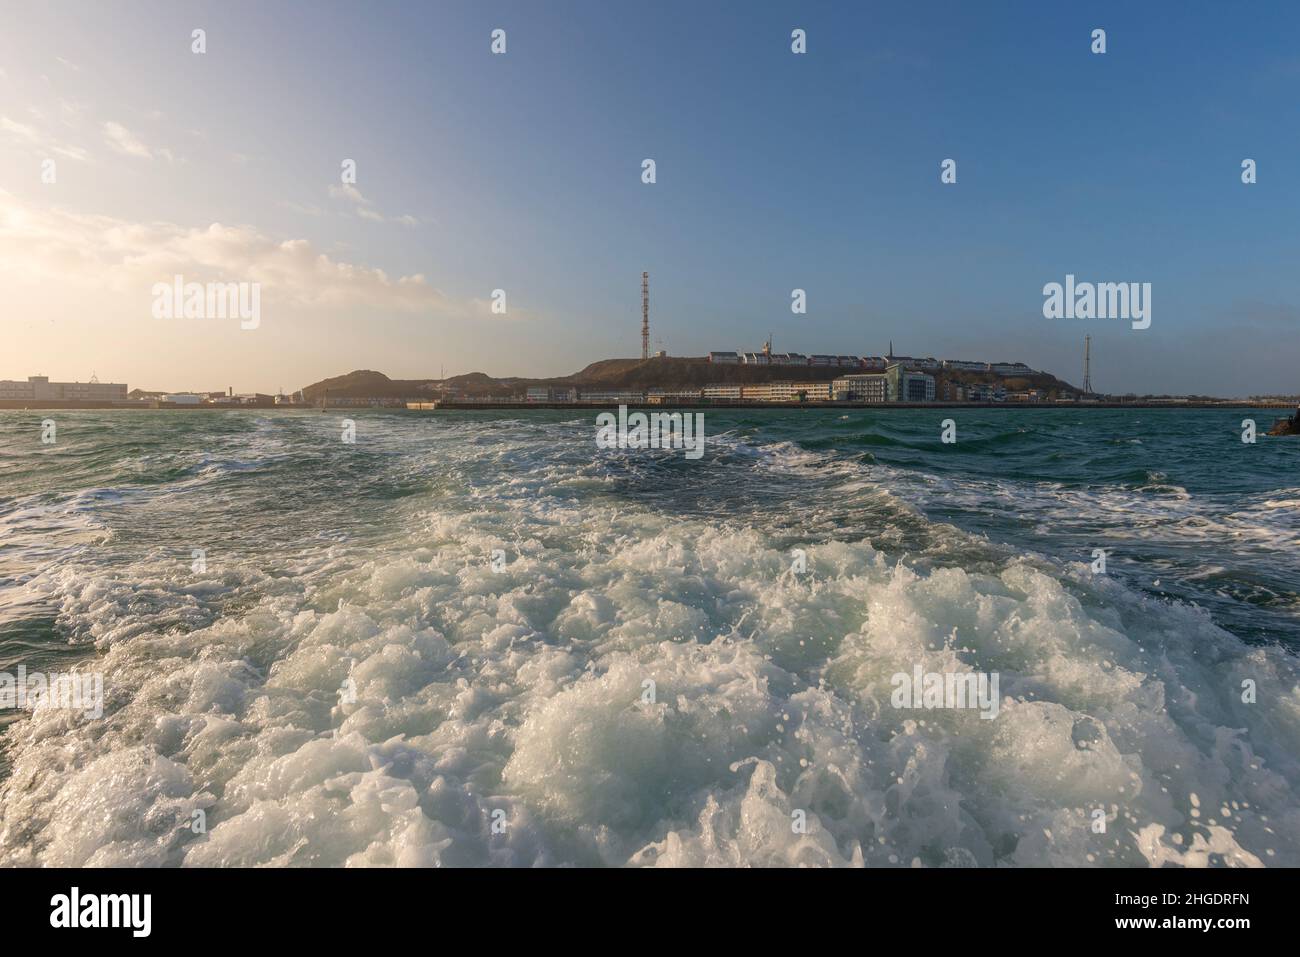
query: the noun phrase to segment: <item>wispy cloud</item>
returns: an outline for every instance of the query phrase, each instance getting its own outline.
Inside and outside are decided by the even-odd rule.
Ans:
[[[229,226],[217,223],[193,228],[166,222],[145,223],[59,209],[42,210],[23,203],[10,194],[0,190],[0,271],[141,297],[146,297],[154,282],[169,281],[178,273],[193,281],[248,281],[261,283],[264,299],[291,305],[437,311],[448,316],[466,315],[471,307],[449,301],[420,274],[392,278],[382,269],[332,259],[304,239],[277,240],[248,225]]]
[[[369,206],[370,202],[356,186],[348,184],[334,184],[329,186],[328,193],[332,198],[343,199],[357,206]]]
[[[328,193],[332,198],[342,200],[350,204],[357,216],[374,222],[394,222],[408,226],[419,226],[419,219],[409,214],[392,217],[388,217],[381,213],[361,192],[355,185],[347,184],[333,184],[328,187]]]
[[[282,207],[303,215],[316,216],[321,216],[326,212],[318,206],[307,204],[301,204],[289,201],[282,200],[277,203]]]
[[[5,116],[0,118],[0,129],[11,137],[29,144],[33,144],[39,140],[38,132],[34,127],[20,123]]]
[[[65,98],[60,98],[58,102],[58,108],[61,122],[68,126],[76,126],[84,115],[85,107],[78,103]]]
[[[52,154],[80,161],[87,161],[91,159],[90,154],[81,147],[66,143],[54,137],[42,128],[16,121],[7,116],[0,116],[0,133],[13,142],[31,149],[38,154],[45,156]]]
[[[106,143],[116,152],[121,154],[146,159],[153,159],[153,154],[147,146],[127,128],[116,122],[109,121],[102,124],[102,129]]]

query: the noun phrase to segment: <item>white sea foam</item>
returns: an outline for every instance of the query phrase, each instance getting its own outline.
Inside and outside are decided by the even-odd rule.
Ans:
[[[256,553],[196,578],[182,564],[148,552],[116,566],[79,555],[40,571],[27,585],[57,607],[66,632],[94,644],[104,679],[105,717],[41,711],[6,731],[12,770],[0,797],[0,863],[60,865],[856,865],[887,866],[1300,864],[1300,668],[1280,647],[1249,647],[1214,625],[1203,611],[1143,597],[1112,580],[1010,553],[948,528],[924,555],[889,555],[860,540],[806,544],[807,574],[792,574],[786,536],[738,517],[712,520],[600,496],[625,461],[555,462],[542,458],[451,494],[390,505],[382,541]],[[900,711],[891,707],[892,675],[918,666],[933,672],[998,672],[1003,699],[994,721],[970,710]],[[518,433],[547,442],[516,422],[476,433],[439,432],[439,460],[457,476],[483,457],[520,455]],[[874,472],[793,449],[776,448],[754,467],[872,487]],[[1255,682],[1256,704],[1242,703],[1244,680]],[[1104,835],[1091,828],[1097,807],[1108,820]],[[956,556],[979,550],[981,572]],[[502,571],[492,570],[493,549],[507,553]],[[413,475],[433,464],[413,452]]]

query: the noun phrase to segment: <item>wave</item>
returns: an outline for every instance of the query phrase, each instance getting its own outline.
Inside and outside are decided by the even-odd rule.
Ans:
[[[56,610],[61,636],[95,652],[77,666],[104,673],[104,717],[45,708],[8,727],[2,740],[11,771],[0,787],[0,864],[57,866],[396,865],[1259,866],[1300,864],[1300,660],[1279,643],[1243,643],[1205,609],[1090,570],[1088,553],[1060,530],[1083,515],[1192,524],[1208,519],[1205,500],[982,476],[925,473],[862,460],[852,449],[819,449],[742,424],[718,430],[703,461],[594,452],[585,425],[441,419],[436,429],[394,417],[360,425],[361,450],[342,450],[320,416],[285,429],[289,466],[230,472],[222,495],[189,477],[118,497],[90,487],[64,512],[116,538],[112,546],[33,558],[23,587]],[[999,674],[997,719],[969,710],[904,711],[892,706],[893,674],[923,671]],[[1204,540],[1264,522],[1266,515],[1224,503]],[[987,519],[998,511],[1054,531],[1030,549]],[[192,571],[188,545],[212,539],[208,569]],[[1204,587],[1238,587],[1226,555]],[[236,441],[220,459],[253,460]]]
[[[429,508],[380,549],[341,547],[230,567],[198,581],[171,566],[142,562],[113,573],[87,561],[44,572],[40,581],[68,623],[94,637],[109,699],[101,723],[62,711],[39,712],[8,731],[12,773],[0,804],[0,862],[65,866],[178,865],[1028,865],[1293,864],[1300,861],[1300,702],[1295,658],[1277,649],[1247,647],[1195,609],[1152,600],[1070,569],[1010,558],[989,573],[889,557],[864,541],[808,544],[805,576],[790,573],[790,551],[744,523],[686,521],[658,511],[566,501],[495,485],[488,512]],[[927,671],[998,671],[1003,708],[994,722],[968,711],[904,712],[891,707],[891,676],[920,664]],[[1242,681],[1255,681],[1259,704],[1241,702]],[[206,835],[184,826],[198,810],[207,815]],[[1103,836],[1091,827],[1098,808],[1108,825]],[[493,571],[492,550],[507,552],[503,569]],[[789,827],[799,811],[808,824],[802,834]]]

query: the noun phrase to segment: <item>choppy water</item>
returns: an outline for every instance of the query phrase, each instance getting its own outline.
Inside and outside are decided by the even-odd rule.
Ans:
[[[310,412],[0,412],[0,669],[100,670],[107,698],[102,719],[54,708],[0,718],[0,863],[65,865],[702,864],[1033,865],[1300,864],[1300,438],[1240,443],[1241,411],[1004,410],[706,412],[707,454],[596,451],[591,412],[357,413],[357,444],[340,442],[341,414]],[[1003,705],[993,721],[972,710],[901,711],[891,706],[892,674],[923,670],[998,672]],[[939,443],[939,419],[957,418],[958,444]],[[40,418],[58,421],[57,445],[40,444]],[[1091,571],[1095,548],[1108,550],[1107,575]],[[807,573],[790,569],[794,548],[807,552]],[[1255,682],[1257,701],[1242,702],[1243,681]],[[188,826],[201,808],[207,833]]]

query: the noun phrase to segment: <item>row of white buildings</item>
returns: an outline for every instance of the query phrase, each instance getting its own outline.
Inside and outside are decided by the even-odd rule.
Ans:
[[[26,381],[0,380],[0,400],[33,402],[50,401],[92,403],[111,403],[144,406],[154,402],[180,406],[201,405],[257,405],[262,406],[303,401],[300,391],[293,397],[256,394],[234,394],[232,389],[225,392],[183,393],[158,393],[137,391],[134,395],[129,394],[126,383],[76,382],[63,382],[51,381],[46,376],[31,376]]]
[[[52,382],[47,376],[30,376],[26,381],[12,380],[0,380],[0,400],[21,401],[46,401],[101,402],[123,401],[127,399],[127,385],[122,383],[102,383],[93,380],[89,382]]]
[[[231,389],[226,392],[186,393],[167,393],[148,397],[163,403],[180,406],[252,406],[263,407],[275,405],[300,405],[305,404],[300,391],[292,396],[281,394],[275,396],[258,393],[236,394]]]
[[[529,403],[659,403],[710,401],[757,401],[790,402],[844,401],[877,403],[896,402],[930,402],[936,399],[935,376],[894,363],[879,373],[852,373],[832,380],[815,382],[783,381],[750,384],[728,383],[712,383],[696,388],[632,390],[582,390],[572,387],[561,388],[541,386],[528,388],[525,397]]]
[[[865,361],[880,360],[880,368],[884,368],[884,358],[877,357],[867,360],[857,356],[841,355],[815,354],[810,356],[799,353],[775,353],[766,348],[760,352],[720,352],[716,351],[708,353],[708,360],[711,364],[728,365],[792,366],[860,368]]]
[[[1035,371],[1023,362],[1005,363],[897,356],[865,356],[786,353],[774,353],[766,346],[762,352],[710,352],[707,359],[711,364],[732,365],[830,367],[884,370],[894,364],[923,371],[957,371],[990,372],[1004,376],[1029,375]]]

